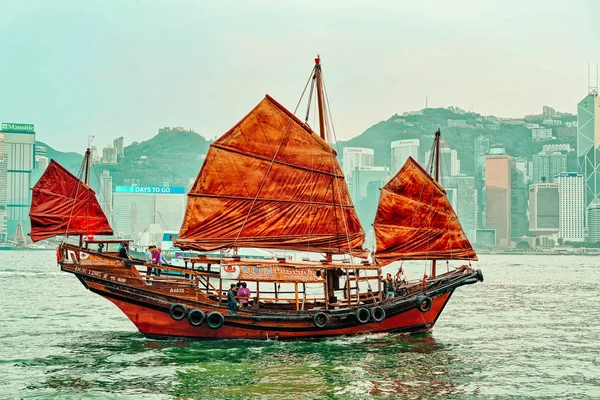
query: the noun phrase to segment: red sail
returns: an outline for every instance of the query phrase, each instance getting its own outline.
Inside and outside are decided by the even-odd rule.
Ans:
[[[30,237],[34,242],[58,235],[112,235],[113,231],[95,196],[95,192],[55,161],[52,159],[45,171],[32,190],[32,203],[30,212],[31,226]]]
[[[230,247],[253,247],[317,252],[348,253],[364,256],[367,252],[362,249],[364,234],[353,206],[335,151],[306,125],[268,95],[256,107],[233,128],[212,144],[200,173],[189,195],[185,217],[176,245],[181,248],[205,251]]]
[[[410,156],[407,161],[394,178],[382,188],[374,225],[377,244],[375,258],[383,266],[397,260],[414,260],[418,259],[439,260],[458,259],[477,260],[477,257],[461,226],[456,214],[452,208],[443,188]]]

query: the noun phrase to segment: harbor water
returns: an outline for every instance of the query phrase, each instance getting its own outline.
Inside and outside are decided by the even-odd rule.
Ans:
[[[198,342],[149,340],[140,335],[130,321],[110,302],[86,290],[74,275],[59,272],[53,251],[0,251],[0,399],[238,399],[253,398],[276,399],[331,399],[406,398],[410,399],[567,398],[600,398],[600,257],[568,256],[483,255],[476,266],[484,271],[485,282],[457,289],[431,333],[422,335],[383,334],[288,342],[231,340]],[[408,277],[416,278],[424,272],[406,265]]]

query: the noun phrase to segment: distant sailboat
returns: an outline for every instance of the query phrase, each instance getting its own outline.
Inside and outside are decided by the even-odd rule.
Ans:
[[[152,337],[219,338],[297,338],[348,335],[372,332],[423,332],[431,329],[455,288],[483,280],[482,272],[465,265],[443,274],[412,282],[396,281],[395,296],[388,298],[381,267],[399,260],[477,260],[476,256],[441,186],[413,160],[409,160],[382,190],[375,220],[376,251],[372,262],[355,260],[369,257],[363,246],[365,238],[334,150],[327,142],[325,104],[320,58],[313,67],[311,93],[316,90],[320,135],[268,95],[236,125],[212,144],[201,170],[189,194],[185,218],[175,245],[183,250],[210,251],[231,249],[232,256],[196,256],[185,259],[185,267],[147,264],[142,260],[118,258],[117,246],[121,240],[94,240],[91,235],[110,235],[112,231],[87,182],[89,150],[86,154],[82,169],[83,183],[53,161],[33,190],[31,238],[37,240],[56,235],[79,235],[79,244],[62,243],[56,255],[62,270],[75,274],[88,289],[112,301],[129,317],[143,335]],[[324,259],[296,261],[285,258],[276,260],[244,259],[234,254],[241,247],[323,253]],[[244,281],[252,288],[252,295],[237,298],[248,305],[240,308],[227,299],[229,284]],[[94,246],[104,243],[105,251],[97,252]],[[158,270],[182,274],[158,274]]]

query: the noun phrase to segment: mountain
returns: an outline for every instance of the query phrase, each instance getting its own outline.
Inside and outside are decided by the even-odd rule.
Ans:
[[[49,159],[53,159],[74,173],[77,173],[80,167],[81,163],[83,159],[83,155],[73,152],[63,152],[59,151],[44,143],[45,142],[36,141],[36,146],[42,146],[46,148],[46,154]]]
[[[544,144],[569,143],[574,150],[576,146],[576,137],[562,137],[541,142],[532,141],[530,124],[542,126],[547,119],[541,115],[527,116],[520,119],[506,119],[466,112],[454,107],[447,108],[429,108],[400,115],[396,114],[387,120],[378,123],[365,130],[362,134],[347,141],[339,141],[336,146],[341,153],[344,147],[363,147],[375,149],[375,165],[391,167],[391,141],[408,139],[421,139],[419,160],[424,160],[424,153],[430,150],[435,131],[440,127],[442,134],[442,140],[447,142],[449,148],[457,150],[460,161],[461,172],[470,175],[474,174],[474,139],[481,135],[490,139],[490,145],[505,147],[506,153],[514,157],[524,157],[529,159],[542,150]],[[558,114],[552,118],[562,124],[552,126],[554,132],[565,128],[567,122],[571,123],[576,121],[576,116],[569,114]],[[569,169],[578,168],[574,154],[569,159]]]

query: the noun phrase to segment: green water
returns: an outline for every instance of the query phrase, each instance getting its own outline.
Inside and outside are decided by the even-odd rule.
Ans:
[[[53,252],[0,251],[0,399],[233,399],[254,398],[277,399],[458,398],[600,398],[600,257],[483,256],[478,265],[485,273],[485,283],[459,288],[445,309],[431,334],[416,336],[382,334],[315,341],[225,341],[195,342],[150,340],[143,338],[125,316],[111,303],[85,290],[74,276],[59,272]],[[421,267],[408,268],[415,278],[423,273]]]

